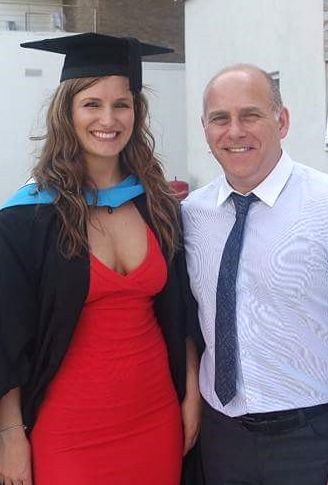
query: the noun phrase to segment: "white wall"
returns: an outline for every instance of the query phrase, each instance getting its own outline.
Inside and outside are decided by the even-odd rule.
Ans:
[[[145,92],[149,101],[150,115],[150,128],[156,139],[156,152],[163,163],[168,178],[173,179],[176,175],[177,179],[186,180],[188,176],[187,162],[186,119],[185,84],[185,68],[184,64],[169,63],[152,63],[148,62],[143,64],[143,82],[147,89]]]
[[[42,122],[48,100],[58,84],[63,60],[63,56],[30,49],[23,49],[18,45],[22,42],[56,36],[53,32],[44,32],[39,34],[28,32],[5,32],[0,32],[0,82],[2,93],[0,124],[1,153],[0,160],[0,204],[25,181],[35,161],[35,145],[29,140],[29,136],[42,133]],[[166,172],[169,179],[176,177],[183,179],[187,178],[185,118],[185,75],[184,66],[179,64],[170,64],[144,63],[143,83],[152,88],[149,98],[151,127],[156,139],[156,151],[164,162]],[[35,69],[41,76],[25,76],[25,69]],[[42,105],[45,109],[41,110]]]
[[[203,136],[200,120],[202,105],[202,93],[206,84],[215,73],[225,66],[239,62],[253,63],[270,72],[279,71],[281,91],[285,103],[291,110],[291,128],[284,145],[292,157],[316,168],[328,172],[328,153],[324,151],[325,111],[325,70],[323,58],[323,0],[186,0],[185,8],[186,42],[186,76],[188,165],[191,183],[195,187],[208,182],[219,171],[217,163],[209,153]]]

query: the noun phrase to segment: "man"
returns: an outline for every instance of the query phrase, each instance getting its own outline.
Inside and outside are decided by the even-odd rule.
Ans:
[[[287,134],[289,126],[289,112],[283,105],[277,86],[267,73],[251,65],[236,65],[226,69],[212,79],[205,90],[202,121],[208,145],[225,173],[208,185],[192,193],[183,204],[183,216],[187,262],[193,293],[198,303],[200,324],[206,346],[201,360],[200,385],[204,403],[201,443],[206,485],[326,485],[328,473],[328,176],[291,160],[281,147],[281,141]]]

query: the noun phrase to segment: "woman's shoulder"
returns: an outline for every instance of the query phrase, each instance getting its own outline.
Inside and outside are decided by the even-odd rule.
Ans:
[[[23,224],[28,226],[37,222],[46,222],[53,217],[55,212],[55,208],[53,204],[35,205],[21,205],[6,207],[0,210],[0,223],[3,224],[10,223],[10,225],[14,224],[15,222]]]
[[[9,244],[17,248],[26,246],[35,245],[38,239],[44,239],[45,234],[49,233],[49,228],[55,224],[56,218],[56,211],[54,206],[50,204],[46,205],[28,205],[14,206],[2,209],[0,212],[0,244]]]

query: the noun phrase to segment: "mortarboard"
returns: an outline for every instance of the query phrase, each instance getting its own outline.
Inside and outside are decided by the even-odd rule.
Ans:
[[[129,78],[130,89],[132,93],[140,92],[142,87],[142,56],[162,54],[172,52],[174,49],[143,43],[133,37],[115,37],[101,34],[91,33],[84,33],[69,36],[47,39],[39,41],[26,42],[19,45],[25,48],[30,48],[52,52],[56,53],[65,54],[65,59],[61,75],[60,82],[69,79],[87,77],[100,77],[110,75],[122,75]]]

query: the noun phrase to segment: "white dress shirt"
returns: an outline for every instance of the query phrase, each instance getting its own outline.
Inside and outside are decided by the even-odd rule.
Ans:
[[[235,221],[235,210],[229,194],[233,191],[222,174],[208,185],[191,193],[183,203],[182,209],[187,263],[193,293],[199,305],[199,319],[206,346],[201,362],[200,373],[200,385],[202,395],[212,407],[230,416],[305,407],[328,402],[328,175],[294,162],[284,152],[276,167],[263,182],[252,191],[260,200],[251,205],[246,221],[236,285],[236,320],[238,339],[238,366],[237,393],[234,399],[223,408],[214,390],[214,348],[215,334],[216,288],[221,257],[225,243]]]

